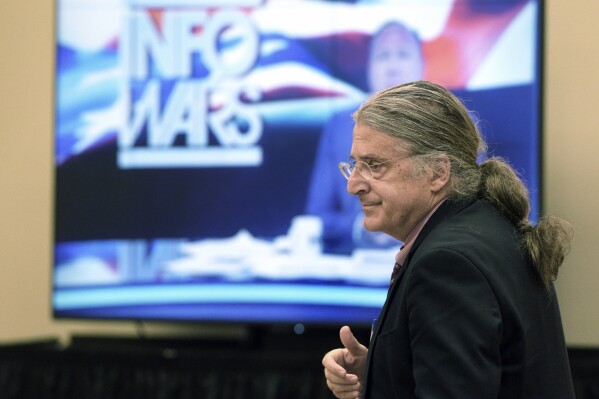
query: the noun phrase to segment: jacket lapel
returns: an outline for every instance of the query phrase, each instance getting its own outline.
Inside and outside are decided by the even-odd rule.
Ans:
[[[385,302],[375,325],[370,342],[369,348],[374,348],[380,327],[382,326],[387,315],[389,306],[391,301],[394,297],[397,290],[413,255],[419,246],[435,227],[447,218],[457,213],[468,206],[475,201],[470,201],[466,203],[457,204],[447,199],[431,217],[419,234],[411,249],[394,282],[390,287]],[[366,392],[371,361],[371,351],[369,350],[366,363],[364,387],[364,393]]]

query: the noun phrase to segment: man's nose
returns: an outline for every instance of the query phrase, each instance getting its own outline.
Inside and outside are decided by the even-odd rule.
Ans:
[[[356,170],[354,170],[349,177],[347,184],[347,190],[349,194],[353,195],[357,195],[361,192],[365,191],[369,188],[368,181]]]

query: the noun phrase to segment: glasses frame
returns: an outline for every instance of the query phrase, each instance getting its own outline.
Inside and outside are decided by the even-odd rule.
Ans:
[[[371,165],[364,161],[358,160],[352,160],[348,162],[346,161],[338,163],[338,167],[342,175],[348,180],[350,178],[354,171],[357,171],[366,181],[376,180],[380,179],[381,176],[374,178],[374,172]],[[394,162],[413,157],[413,155],[403,157],[384,161],[378,161],[374,163],[378,166]],[[362,164],[365,165],[366,169],[357,167]],[[368,170],[368,174],[363,173],[364,170]]]

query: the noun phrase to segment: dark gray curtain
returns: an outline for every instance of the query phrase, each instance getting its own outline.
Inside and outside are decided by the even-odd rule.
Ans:
[[[333,399],[326,386],[320,363],[323,352],[319,350],[307,350],[288,348],[284,350],[260,350],[230,347],[174,348],[161,345],[134,345],[104,341],[100,344],[89,343],[85,345],[63,348],[54,339],[32,343],[0,346],[0,399],[264,399]],[[577,399],[599,399],[599,348],[570,349],[570,358]]]

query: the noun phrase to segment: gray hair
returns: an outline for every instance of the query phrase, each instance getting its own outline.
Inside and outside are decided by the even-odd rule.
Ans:
[[[396,86],[376,93],[360,106],[353,116],[356,123],[365,125],[398,139],[398,144],[416,158],[414,174],[422,173],[426,170],[435,170],[440,165],[441,155],[450,161],[451,170],[448,197],[451,201],[460,202],[476,198],[487,200],[519,229],[522,245],[535,267],[542,282],[547,286],[557,277],[559,267],[570,248],[571,228],[567,222],[555,217],[543,217],[536,226],[529,221],[530,205],[527,188],[512,167],[502,159],[497,157],[491,158],[478,165],[478,155],[486,149],[485,142],[463,103],[443,87],[426,81],[417,81]]]

